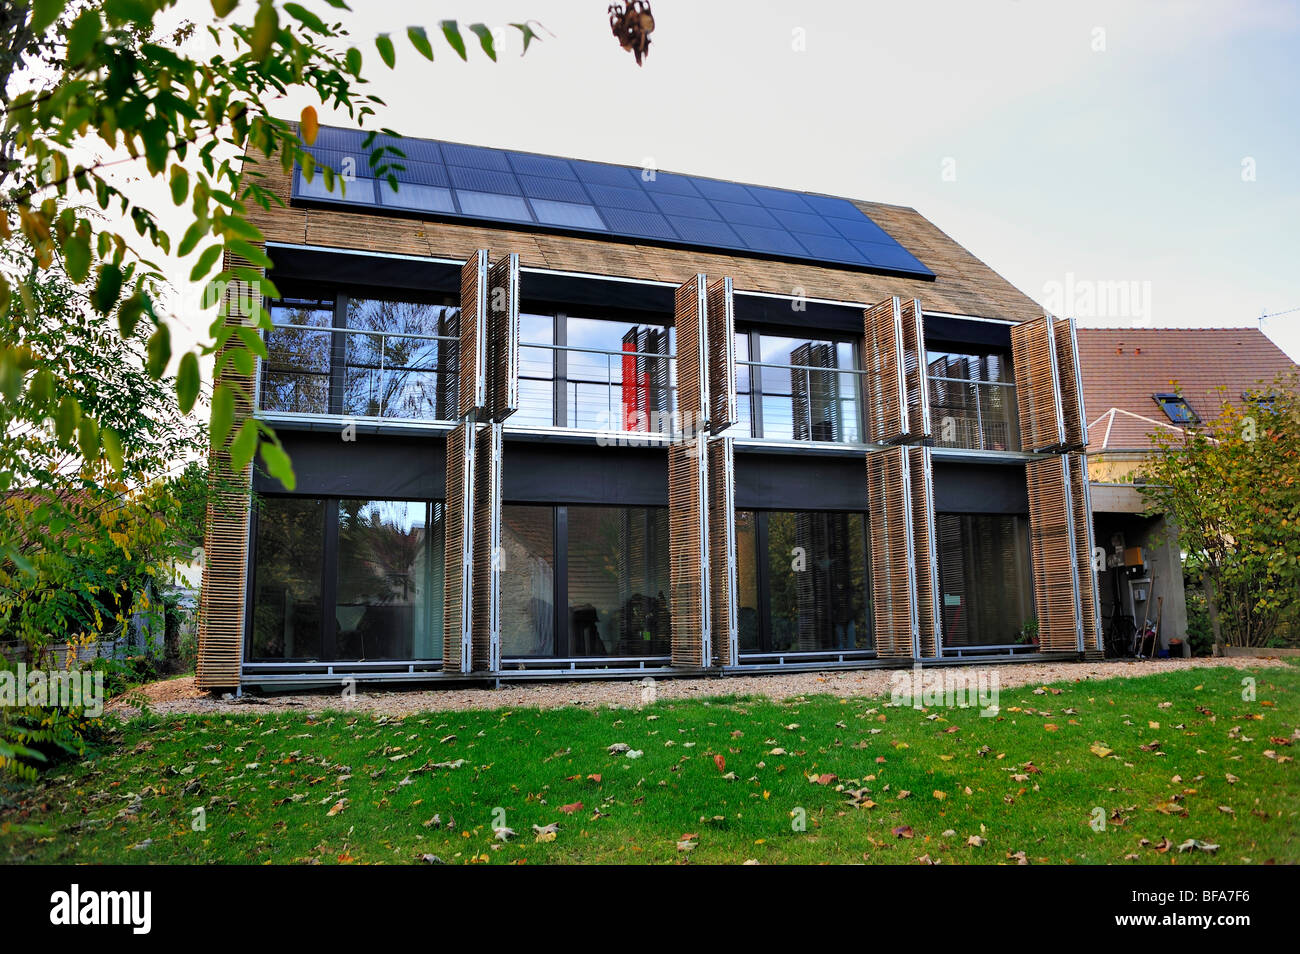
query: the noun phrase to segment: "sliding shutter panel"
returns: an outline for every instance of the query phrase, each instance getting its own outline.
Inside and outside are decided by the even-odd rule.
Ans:
[[[226,363],[217,380],[233,390],[235,412],[230,433],[223,445],[209,448],[209,496],[205,519],[203,581],[200,596],[197,673],[197,685],[203,689],[238,687],[243,654],[252,464],[239,473],[233,472],[229,449],[239,428],[252,412],[256,386],[252,375],[238,373],[232,364]],[[230,324],[254,324],[255,316],[234,314],[233,303],[254,300],[254,287],[238,278],[230,283],[220,308]],[[226,252],[224,268],[253,267],[246,261]],[[242,346],[234,335],[219,349],[222,353]],[[223,367],[219,352],[216,367]]]
[[[915,656],[918,624],[911,495],[908,448],[899,447],[866,453],[867,491],[871,531],[871,585],[876,652],[880,657],[907,658]]]
[[[707,318],[708,386],[711,403],[709,426],[712,433],[719,433],[736,423],[738,419],[735,348],[734,306],[732,281],[729,277],[713,281],[707,292]]]
[[[919,655],[923,658],[937,658],[942,651],[941,640],[942,616],[933,486],[932,454],[930,447],[915,447],[910,449],[910,463],[911,497],[919,647]]]
[[[472,670],[477,671],[497,671],[500,667],[500,608],[502,477],[502,424],[489,424],[480,429],[475,440],[473,551],[474,555],[472,627]]]
[[[487,337],[488,251],[480,249],[471,255],[462,268],[461,281],[461,304],[459,320],[459,416],[480,415],[487,409]]]
[[[448,433],[446,448],[446,521],[444,555],[444,628],[443,659],[444,673],[470,672],[473,659],[472,647],[473,559],[475,464],[475,436],[472,421],[462,421]]]
[[[903,350],[903,336],[901,302],[897,297],[888,299],[864,311],[864,364],[866,388],[867,441],[871,443],[897,443],[908,430],[906,383],[900,356]]]
[[[512,253],[492,265],[489,274],[488,315],[486,323],[487,353],[487,371],[486,375],[488,416],[494,422],[502,422],[519,409],[520,330],[519,303],[520,278],[518,254]]]
[[[1083,653],[1099,658],[1102,654],[1099,606],[1098,577],[1093,567],[1093,551],[1095,546],[1089,481],[1087,476],[1086,459],[1083,454],[1070,454],[1068,458],[1071,487],[1071,502],[1075,535],[1077,572],[1080,591],[1080,604]]]
[[[734,498],[734,453],[733,438],[712,439],[708,445],[709,456],[707,477],[709,485],[708,506],[711,606],[710,620],[713,649],[713,664],[721,666],[734,666],[738,664],[738,614],[735,507]]]
[[[680,286],[676,293],[675,321],[677,344],[678,407],[684,435],[689,438],[703,428],[711,411],[709,384],[709,365],[707,347],[707,296],[705,275],[700,273]]]
[[[1060,387],[1064,434],[1064,445],[1071,449],[1082,450],[1088,443],[1087,427],[1082,389],[1082,381],[1078,354],[1077,333],[1074,318],[1052,320],[1058,379]]]
[[[1031,554],[1035,584],[1035,601],[1038,615],[1040,646],[1043,652],[1077,652],[1081,650],[1082,630],[1078,570],[1078,550],[1074,530],[1075,514],[1071,500],[1070,460],[1064,456],[1053,456],[1029,463],[1026,468],[1030,514]]]
[[[1060,448],[1066,443],[1055,329],[1051,318],[1045,316],[1011,327],[1012,349],[1022,446],[1024,450],[1033,451]]]
[[[708,491],[707,470],[708,455],[702,432],[694,440],[673,442],[668,449],[669,481],[669,543],[670,547],[671,661],[674,666],[698,668],[708,665],[711,660],[710,633],[709,544],[706,512]]]
[[[907,411],[905,419],[904,438],[911,441],[919,441],[931,436],[930,400],[925,346],[923,313],[918,299],[910,299],[900,302],[900,314],[902,337],[902,349],[900,353]]]

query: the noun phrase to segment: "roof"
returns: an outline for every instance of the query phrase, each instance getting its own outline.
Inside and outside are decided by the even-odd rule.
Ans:
[[[1077,329],[1080,365],[1089,429],[1089,450],[1144,450],[1151,447],[1149,435],[1159,429],[1178,430],[1154,399],[1154,394],[1178,391],[1201,418],[1212,418],[1225,398],[1238,408],[1243,405],[1242,394],[1272,383],[1278,375],[1292,372],[1297,366],[1264,333],[1252,328],[1175,329]]]
[[[248,164],[285,204],[266,210],[254,208],[250,216],[270,242],[465,260],[480,247],[499,253],[518,252],[522,266],[679,283],[698,273],[731,277],[737,290],[871,304],[894,295],[918,298],[927,311],[1022,321],[1042,316],[1042,308],[912,208],[855,200],[849,200],[936,275],[932,278],[876,273],[846,267],[762,258],[729,252],[662,246],[625,238],[561,234],[515,226],[439,220],[408,214],[383,215],[374,211],[310,207],[291,204],[292,175],[272,161],[250,154]]]

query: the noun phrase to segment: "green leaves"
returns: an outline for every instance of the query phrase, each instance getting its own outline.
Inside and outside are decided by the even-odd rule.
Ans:
[[[170,176],[170,191],[174,205],[180,206],[188,197],[189,189],[189,178],[186,169],[179,164],[173,164]]]
[[[100,435],[102,447],[114,471],[120,474],[123,470],[124,462],[124,455],[120,439],[116,431],[109,427],[103,427]]]
[[[66,58],[68,65],[74,67],[81,66],[92,55],[96,43],[100,38],[103,26],[98,13],[94,8],[88,8],[79,15],[68,32]]]
[[[167,324],[159,324],[147,342],[147,352],[146,369],[151,378],[160,379],[171,357],[170,333]]]
[[[345,55],[345,64],[349,73],[356,77],[360,76],[363,64],[363,57],[361,51],[355,47],[349,47]]]
[[[315,14],[296,3],[285,3],[283,9],[310,31],[322,34],[328,33],[327,25]]]
[[[386,33],[376,35],[375,44],[383,62],[391,69],[395,64],[395,50],[390,35]]]
[[[182,412],[189,413],[194,406],[200,386],[200,374],[197,356],[192,351],[184,353],[179,364],[177,378],[177,388],[178,402]]]
[[[82,416],[77,429],[77,446],[82,456],[88,463],[96,460],[99,456],[100,444],[100,433],[98,424],[92,417]]]
[[[479,39],[480,45],[484,52],[494,63],[497,59],[494,47],[494,39],[491,31],[484,23],[476,23],[469,26],[470,31],[476,35]]]
[[[440,25],[446,40],[463,60],[467,60],[467,50],[457,22],[453,20],[443,20]]]
[[[88,275],[91,261],[91,253],[88,232],[70,235],[63,247],[64,259],[64,265],[70,279],[77,283],[83,282]]]
[[[110,313],[117,302],[121,292],[123,277],[122,271],[115,263],[109,262],[101,266],[92,299],[95,309],[101,314],[106,315]]]
[[[222,19],[229,15],[238,6],[238,0],[211,0],[211,4],[214,12],[218,19]]]
[[[278,30],[278,14],[272,0],[259,0],[258,10],[255,15],[252,31],[250,35],[250,44],[252,55],[259,61],[265,61],[268,57],[276,34]]]
[[[238,430],[229,450],[232,468],[236,472],[242,472],[252,460],[257,449],[258,437],[258,423],[254,418],[249,418],[242,423]]]
[[[37,34],[42,34],[59,17],[66,5],[66,0],[33,0],[31,7],[31,17],[30,26],[32,31]]]
[[[296,479],[289,456],[278,443],[263,442],[259,450],[268,475],[279,481],[290,492],[296,488]]]
[[[234,393],[228,384],[218,383],[213,390],[212,412],[210,424],[211,445],[215,448],[223,447],[230,433],[234,418]]]
[[[520,31],[523,39],[523,47],[521,55],[526,53],[531,42],[535,39],[540,41],[540,37],[528,22],[522,23],[511,23],[510,26]]]
[[[58,443],[66,445],[74,438],[81,416],[80,404],[70,395],[65,395],[60,401],[55,418],[55,430]]]
[[[118,318],[119,330],[123,339],[128,340],[134,336],[136,327],[146,308],[147,300],[142,292],[136,292],[123,303],[118,310]]]
[[[204,249],[190,274],[190,280],[195,283],[208,275],[221,256],[224,248],[220,245],[214,245]]]
[[[425,29],[419,26],[412,26],[407,29],[408,38],[417,51],[429,61],[434,61],[434,56],[432,46]]]

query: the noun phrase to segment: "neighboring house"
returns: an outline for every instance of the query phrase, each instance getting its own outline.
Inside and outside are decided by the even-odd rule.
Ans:
[[[905,664],[914,659],[1097,654],[1098,644],[1082,451],[1083,424],[1071,323],[1043,318],[1038,306],[912,209],[661,172],[426,140],[400,140],[406,155],[397,190],[372,177],[358,131],[324,128],[312,148],[319,162],[356,171],[344,194],[265,162],[257,169],[285,205],[252,214],[274,266],[267,358],[243,378],[229,365],[223,379],[251,395],[251,412],[272,423],[292,456],[297,483],[292,492],[259,471],[210,511],[198,675],[203,687],[358,679],[523,678]],[[236,311],[261,292],[236,283],[228,297]],[[212,473],[229,463],[218,449]]]
[[[1175,527],[1163,516],[1146,516],[1149,506],[1132,480],[1152,451],[1151,434],[1180,431],[1184,425],[1216,417],[1224,399],[1244,409],[1253,393],[1267,390],[1277,376],[1295,370],[1289,358],[1259,330],[1248,328],[1212,329],[1082,329],[1078,330],[1079,352],[1089,424],[1088,463],[1097,544],[1108,552],[1107,566],[1099,581],[1103,631],[1108,631],[1117,601],[1123,615],[1135,617],[1137,625],[1160,617],[1161,644],[1167,647],[1171,637],[1186,638],[1187,623],[1181,555]]]

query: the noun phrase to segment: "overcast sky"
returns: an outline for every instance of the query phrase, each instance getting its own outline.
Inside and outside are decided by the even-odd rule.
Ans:
[[[518,0],[430,4],[392,0],[360,0],[349,24],[364,50],[374,92],[389,102],[381,123],[407,134],[622,163],[913,206],[1031,297],[1088,325],[1253,326],[1261,314],[1298,309],[1266,320],[1263,328],[1296,360],[1300,354],[1300,3],[1275,0],[1072,2],[1061,0],[952,0],[948,2],[715,2],[656,0],[653,45],[643,68],[618,47],[607,26],[605,0]],[[373,50],[372,36],[448,17],[497,25],[533,17],[553,32],[520,59],[517,33],[503,30],[500,63],[472,54],[468,64],[435,42],[436,62],[430,65],[401,40],[397,70],[387,71]],[[200,23],[211,15],[208,0],[183,0]],[[1092,295],[1123,282],[1128,301]],[[282,114],[296,117],[307,98],[285,100]]]

